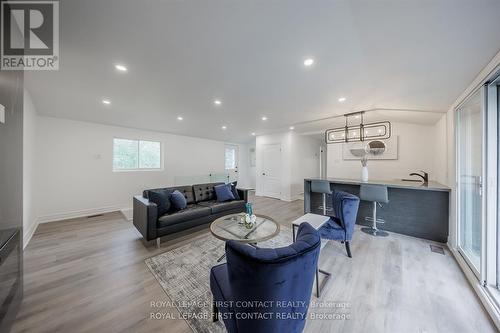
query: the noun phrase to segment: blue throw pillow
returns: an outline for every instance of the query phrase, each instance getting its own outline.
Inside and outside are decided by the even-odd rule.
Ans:
[[[181,210],[186,208],[187,206],[187,201],[185,197],[182,193],[177,190],[176,190],[170,194],[170,200],[172,204],[176,210]]]
[[[218,202],[223,202],[233,200],[235,199],[231,189],[231,184],[222,184],[214,187],[214,188]]]
[[[148,195],[148,199],[157,205],[158,209],[158,215],[159,217],[165,214],[169,211],[171,207],[170,196],[170,191],[164,190],[157,190],[153,191],[149,191]]]
[[[237,200],[241,200],[238,192],[236,188],[237,184],[237,181],[230,183],[231,187],[231,190],[236,201]]]

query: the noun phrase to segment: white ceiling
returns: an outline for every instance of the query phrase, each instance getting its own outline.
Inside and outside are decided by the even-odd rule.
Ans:
[[[457,97],[500,49],[500,0],[385,1],[359,0],[328,1],[302,0],[196,0],[141,0],[61,0],[60,31],[60,70],[56,72],[26,72],[26,84],[40,113],[45,115],[237,142],[251,140],[251,132],[263,133],[285,130],[291,125],[364,109],[414,109],[430,111],[446,111]],[[128,73],[119,73],[113,67],[117,62],[127,65]],[[315,65],[306,69],[302,62],[307,56],[315,59]],[[105,97],[113,103],[107,107],[100,102]],[[223,101],[219,108],[212,103],[215,98]],[[346,96],[347,102],[338,103],[340,96]],[[316,130],[325,129],[319,121]],[[269,118],[265,123],[260,119],[264,115]],[[179,115],[185,119],[181,122],[176,120]]]

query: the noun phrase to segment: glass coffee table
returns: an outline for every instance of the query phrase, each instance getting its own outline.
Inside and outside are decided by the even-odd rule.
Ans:
[[[223,216],[217,219],[210,225],[210,229],[213,236],[223,241],[232,240],[255,245],[256,244],[270,239],[278,235],[280,230],[279,224],[273,219],[267,216],[256,214],[256,222],[252,228],[247,228],[244,224],[240,222],[242,218],[246,214],[240,213]],[[219,262],[225,257],[225,254],[216,261]]]

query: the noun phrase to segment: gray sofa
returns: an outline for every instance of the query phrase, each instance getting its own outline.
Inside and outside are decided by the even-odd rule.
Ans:
[[[236,200],[225,202],[217,202],[214,187],[215,186],[224,183],[209,183],[205,184],[198,184],[190,186],[181,186],[157,189],[151,189],[143,191],[143,195],[134,196],[133,201],[133,224],[146,240],[149,241],[156,239],[158,247],[160,243],[160,237],[171,234],[213,221],[222,216],[235,213],[245,212],[245,205],[248,200],[248,190],[244,189],[237,189],[240,200]],[[179,211],[175,211],[171,210],[162,216],[158,216],[158,210],[157,205],[149,200],[149,192],[156,190],[177,190],[185,195],[187,203],[187,208]]]

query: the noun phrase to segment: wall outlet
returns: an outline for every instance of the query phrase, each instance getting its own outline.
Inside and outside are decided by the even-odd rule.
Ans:
[[[4,105],[1,105],[0,103],[0,123],[4,124],[5,122],[5,109]]]

